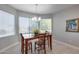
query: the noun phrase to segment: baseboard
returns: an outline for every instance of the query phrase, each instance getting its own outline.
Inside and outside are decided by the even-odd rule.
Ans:
[[[79,47],[72,45],[62,41],[56,40],[55,41],[59,43],[67,46],[75,49],[79,49]]]
[[[0,53],[4,52],[10,48],[11,48],[17,45],[18,43],[19,45],[19,42],[15,42],[17,43],[14,43],[0,50]]]

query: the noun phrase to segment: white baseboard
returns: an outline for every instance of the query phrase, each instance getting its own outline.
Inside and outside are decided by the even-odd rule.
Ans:
[[[18,42],[15,43],[10,45],[0,50],[0,53],[4,52],[10,48],[11,48],[17,45],[18,44],[20,43]]]
[[[79,49],[79,47],[69,44],[68,43],[57,40],[54,40],[57,42],[66,46],[70,47],[74,49]]]

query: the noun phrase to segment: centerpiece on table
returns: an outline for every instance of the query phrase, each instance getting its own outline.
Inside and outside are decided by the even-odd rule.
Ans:
[[[37,36],[40,32],[40,30],[39,29],[35,29],[33,30],[34,36]]]

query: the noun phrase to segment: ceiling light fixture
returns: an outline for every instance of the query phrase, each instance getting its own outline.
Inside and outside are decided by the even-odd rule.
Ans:
[[[35,21],[40,21],[41,19],[41,17],[35,16],[31,19]],[[38,13],[38,4],[35,4],[35,12]]]

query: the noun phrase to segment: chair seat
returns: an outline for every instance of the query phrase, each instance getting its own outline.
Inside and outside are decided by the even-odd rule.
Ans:
[[[38,39],[39,40],[35,42],[35,53],[37,49],[38,53],[42,50],[44,51],[45,49],[45,36],[43,35],[39,35]]]
[[[44,41],[41,40],[39,41],[34,42],[38,45],[44,45]]]

